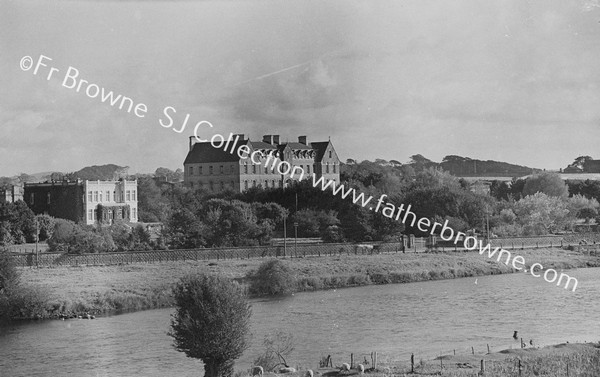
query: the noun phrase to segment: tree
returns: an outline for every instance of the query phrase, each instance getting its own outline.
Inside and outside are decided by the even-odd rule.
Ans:
[[[544,172],[532,176],[527,179],[523,188],[523,196],[532,195],[538,192],[544,193],[549,196],[564,198],[568,197],[568,187],[557,173]]]
[[[515,203],[515,212],[519,223],[523,224],[526,235],[533,235],[545,234],[549,231],[551,232],[561,229],[566,223],[569,212],[567,208],[567,203],[562,199],[539,192],[535,194],[527,196]]]
[[[263,366],[268,371],[273,371],[277,365],[283,365],[288,368],[289,366],[285,358],[288,356],[295,350],[293,334],[285,332],[281,330],[277,330],[274,334],[266,334],[263,340],[263,344],[265,348],[265,352],[253,362],[255,363],[253,364]]]
[[[178,351],[183,352],[189,357],[202,360],[204,364],[204,376],[209,377],[230,377],[233,373],[233,363],[249,346],[251,308],[240,286],[230,280],[214,275],[202,275],[194,276],[190,275],[181,279],[174,288],[174,295],[176,308],[171,320],[171,330],[168,334],[174,338],[174,346]]]

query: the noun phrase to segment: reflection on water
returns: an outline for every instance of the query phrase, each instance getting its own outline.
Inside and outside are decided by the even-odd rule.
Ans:
[[[279,328],[294,333],[296,349],[289,362],[300,367],[315,368],[321,356],[330,354],[336,364],[348,361],[351,352],[360,361],[372,351],[377,351],[386,360],[406,363],[413,352],[417,358],[430,358],[443,353],[468,353],[471,346],[483,353],[488,343],[493,350],[519,346],[519,342],[512,339],[513,330],[517,330],[527,343],[532,339],[539,345],[570,341],[598,341],[598,334],[589,330],[597,328],[596,314],[600,309],[600,268],[569,271],[580,280],[575,294],[524,274],[493,276],[474,278],[380,286],[373,286],[300,294],[281,300],[254,300],[252,321],[253,345],[236,364],[236,369],[247,369],[261,352],[263,335]],[[162,309],[87,320],[48,321],[21,323],[0,327],[0,376],[19,376],[75,375],[80,376],[199,376],[203,368],[202,363],[174,350],[168,335],[171,309]]]

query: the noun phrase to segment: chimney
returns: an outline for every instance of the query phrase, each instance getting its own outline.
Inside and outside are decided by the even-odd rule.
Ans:
[[[273,142],[273,135],[264,135],[263,138],[263,142],[270,144],[274,143]]]
[[[244,136],[246,135],[242,134],[234,134],[232,137],[233,140],[235,140],[237,136],[239,136],[239,140],[241,141],[244,140]]]
[[[307,145],[307,136],[299,136],[298,138],[298,142],[302,144]]]
[[[272,135],[272,140],[273,140],[272,144],[277,145],[279,145],[280,141],[280,139],[279,135]]]
[[[194,136],[190,136],[189,139],[189,150],[192,151],[193,147],[193,146],[197,141],[196,137]]]

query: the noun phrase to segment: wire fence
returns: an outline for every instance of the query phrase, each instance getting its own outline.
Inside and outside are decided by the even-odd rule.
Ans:
[[[189,249],[163,250],[119,252],[84,254],[40,253],[12,254],[15,265],[22,267],[40,267],[112,265],[140,263],[156,263],[174,261],[197,260],[221,260],[263,258],[269,257],[284,258],[312,257],[342,255],[367,255],[383,253],[414,252],[414,250],[405,248],[402,243],[386,243],[352,244],[343,243],[317,244],[299,244],[295,245],[292,243],[285,246],[266,246],[231,248]]]

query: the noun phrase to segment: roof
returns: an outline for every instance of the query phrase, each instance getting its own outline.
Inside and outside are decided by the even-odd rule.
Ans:
[[[237,162],[240,158],[237,153],[238,148],[243,144],[247,144],[249,140],[240,140],[235,144],[228,146],[226,151],[222,148],[216,148],[212,146],[210,142],[198,143],[194,144],[191,151],[189,151],[183,164],[194,163],[217,162]],[[230,153],[231,150],[235,153]]]
[[[295,142],[289,142],[291,143],[286,143],[291,149],[295,150],[302,149],[310,150],[314,149],[312,147],[301,143]]]
[[[325,142],[315,142],[311,143],[312,148],[317,152],[317,157],[316,155],[315,161],[319,162],[323,160],[322,159],[329,144],[329,141]]]
[[[251,144],[254,150],[261,149],[277,149],[277,147],[276,146],[265,142],[259,141],[250,141]]]

